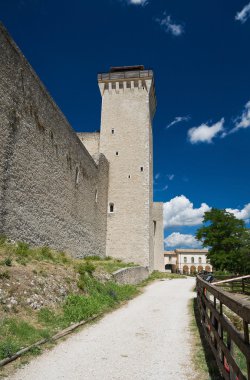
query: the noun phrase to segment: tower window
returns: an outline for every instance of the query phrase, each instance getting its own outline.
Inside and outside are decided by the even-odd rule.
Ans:
[[[117,152],[116,150],[116,156],[120,155],[119,154],[118,150]]]
[[[75,179],[75,184],[78,185],[79,183],[79,169],[77,166],[76,170]]]
[[[128,175],[129,180],[131,177],[131,175]]]
[[[115,131],[112,127],[111,132],[113,135],[115,132]]]
[[[98,192],[99,191],[95,190],[95,200],[96,204],[98,200]]]
[[[144,170],[143,166],[141,166],[140,169],[141,172],[145,171]]]
[[[109,203],[109,212],[112,213],[114,212],[114,203]]]
[[[123,82],[119,82],[119,89],[123,89]]]

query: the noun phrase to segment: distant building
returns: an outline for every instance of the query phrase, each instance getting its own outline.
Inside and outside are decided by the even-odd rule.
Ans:
[[[202,271],[203,270],[210,272],[212,271],[212,267],[207,257],[208,249],[176,249],[173,251],[164,251],[164,260],[165,270],[174,273],[178,272],[179,273],[190,274]]]

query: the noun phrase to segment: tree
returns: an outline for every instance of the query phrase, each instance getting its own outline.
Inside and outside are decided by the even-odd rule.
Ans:
[[[208,255],[208,258],[215,269],[224,271],[225,270],[233,273],[246,274],[250,274],[250,234],[245,226],[245,222],[236,218],[232,213],[219,209],[213,208],[204,214],[203,226],[197,230],[196,235],[197,240],[201,241],[204,247],[210,247]]]

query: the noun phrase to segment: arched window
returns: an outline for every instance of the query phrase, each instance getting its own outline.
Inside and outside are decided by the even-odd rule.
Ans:
[[[194,263],[194,257],[191,257],[191,263]]]
[[[109,212],[112,213],[114,212],[114,203],[109,203]]]
[[[96,188],[95,193],[95,201],[97,204],[98,198],[98,192]]]

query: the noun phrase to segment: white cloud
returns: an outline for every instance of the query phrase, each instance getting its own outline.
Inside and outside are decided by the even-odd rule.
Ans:
[[[243,24],[245,23],[250,16],[250,3],[246,5],[241,11],[236,14],[235,19],[235,20],[239,21]]]
[[[198,127],[194,127],[188,130],[188,137],[189,141],[193,144],[201,142],[207,143],[211,143],[212,141],[216,136],[224,131],[224,123],[225,121],[223,117],[221,120],[214,124],[210,126],[206,124],[202,124]]]
[[[149,0],[126,0],[127,3],[131,5],[139,5],[144,6],[148,4]]]
[[[199,208],[194,208],[193,204],[188,198],[183,195],[180,196],[177,196],[169,201],[164,203],[163,209],[164,225],[165,228],[171,227],[182,226],[194,226],[202,224],[203,217],[205,212],[209,211],[212,208],[205,203],[202,203]],[[226,208],[226,211],[230,212],[234,214],[236,218],[244,220],[248,222],[250,221],[250,202],[241,209]]]
[[[193,203],[189,202],[191,201],[183,195],[177,196],[168,202],[164,203],[164,227],[183,226],[192,226],[201,224],[203,219],[204,212],[209,211],[210,207],[206,203],[202,203],[199,208],[194,208]]]
[[[166,126],[166,130],[167,129],[176,124],[181,122],[185,122],[190,120],[190,116],[186,116],[182,117],[175,117],[175,118],[171,123]]]
[[[170,181],[172,181],[174,179],[175,175],[173,174],[168,174],[167,176]]]
[[[241,116],[236,119],[235,122],[235,127],[228,133],[233,133],[238,131],[239,129],[246,128],[250,127],[250,100],[245,106],[245,108]]]
[[[160,173],[157,173],[155,176],[155,180],[158,180],[160,177]]]
[[[168,185],[166,185],[162,188],[153,190],[156,192],[160,192],[165,191],[168,189]]]
[[[170,33],[174,36],[179,36],[183,34],[184,33],[184,29],[183,25],[179,24],[177,24],[172,20],[171,16],[166,14],[166,12],[164,12],[162,18],[156,18],[155,20],[162,28],[166,33]]]
[[[246,221],[247,222],[249,222],[250,216],[250,203],[247,203],[242,210],[236,209],[227,208],[226,211],[227,211],[234,214],[234,216],[238,219],[242,219]]]
[[[189,234],[182,234],[178,232],[175,232],[165,238],[164,242],[166,247],[182,247],[195,248],[199,248],[201,247],[201,243],[198,241],[196,239],[193,235]]]

